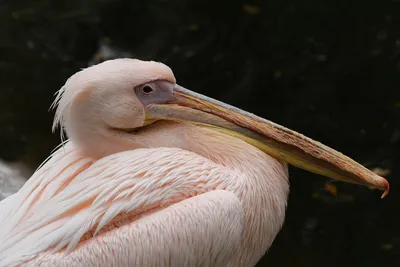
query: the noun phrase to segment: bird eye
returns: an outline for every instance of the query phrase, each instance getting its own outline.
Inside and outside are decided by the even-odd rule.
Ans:
[[[138,85],[134,89],[135,94],[137,98],[141,101],[144,106],[151,104],[164,103],[168,101],[173,98],[173,91],[175,87],[175,83],[172,83],[168,81],[160,80],[152,81]]]
[[[155,90],[148,85],[144,85],[146,86],[143,86],[141,90],[143,93],[143,94],[148,95],[150,94]]]

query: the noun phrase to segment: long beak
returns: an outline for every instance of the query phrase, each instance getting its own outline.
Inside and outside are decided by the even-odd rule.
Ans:
[[[176,84],[173,99],[165,104],[155,104],[147,106],[146,115],[146,121],[151,122],[159,120],[170,120],[193,123],[235,136],[251,144],[270,155],[297,167],[325,176],[346,182],[374,187],[384,191],[382,198],[389,193],[389,183],[385,178],[381,177],[350,158],[329,147],[282,126],[221,102],[193,92]]]

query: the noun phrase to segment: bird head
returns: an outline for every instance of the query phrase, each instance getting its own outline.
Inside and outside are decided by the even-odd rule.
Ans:
[[[295,166],[315,173],[342,181],[374,187],[384,191],[383,197],[389,192],[389,185],[387,180],[374,173],[355,161],[333,149],[287,128],[206,96],[193,92],[178,85],[171,69],[162,63],[132,59],[114,59],[82,70],[71,77],[58,93],[54,104],[57,108],[53,129],[59,124],[66,132],[69,138],[77,142],[83,147],[88,148],[86,152],[98,156],[108,154],[114,148],[119,147],[123,150],[125,139],[134,140],[140,130],[162,121],[190,124],[220,132],[243,140],[272,156]],[[140,147],[140,139],[136,138],[136,146]]]

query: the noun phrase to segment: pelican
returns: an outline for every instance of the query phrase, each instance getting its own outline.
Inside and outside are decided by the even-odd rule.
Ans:
[[[53,130],[60,126],[62,142],[34,173],[18,192],[0,202],[0,266],[236,266],[254,266],[271,246],[284,221],[289,189],[288,176],[288,164],[328,177],[346,182],[369,186],[384,191],[382,198],[389,192],[389,184],[386,180],[339,152],[289,129],[226,104],[191,91],[178,85],[171,69],[163,63],[122,58],[107,61],[81,70],[69,78],[57,94],[53,104],[56,109]]]

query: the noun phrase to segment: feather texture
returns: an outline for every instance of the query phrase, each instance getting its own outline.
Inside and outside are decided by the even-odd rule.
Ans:
[[[14,198],[26,201],[21,201],[20,205],[13,205],[14,210],[0,214],[0,222],[4,226],[0,231],[0,239],[5,241],[0,244],[0,255],[11,255],[6,259],[0,256],[0,264],[9,264],[16,259],[20,262],[28,259],[50,248],[55,252],[66,247],[66,253],[71,252],[85,233],[95,228],[96,234],[117,215],[123,213],[129,213],[138,214],[156,207],[167,206],[193,196],[199,195],[212,190],[225,189],[232,189],[235,184],[231,180],[238,180],[235,173],[224,167],[214,164],[210,164],[209,160],[190,152],[175,148],[153,149],[141,149],[114,154],[94,162],[89,159],[80,156],[70,143],[66,145],[65,150],[61,148],[26,184]],[[53,164],[65,166],[64,168],[47,168]],[[152,168],[160,162],[168,162],[157,168]]]

